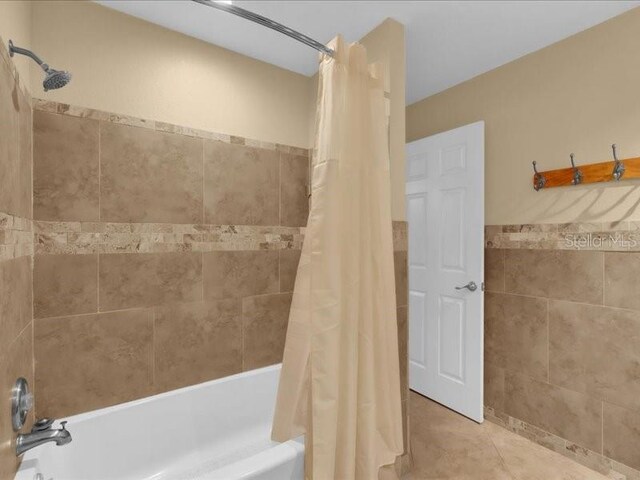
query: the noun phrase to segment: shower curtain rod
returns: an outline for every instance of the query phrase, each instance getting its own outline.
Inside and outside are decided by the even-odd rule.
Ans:
[[[270,19],[229,3],[212,0],[191,0],[195,2],[213,8],[225,11],[254,22],[284,34],[319,51],[332,57],[334,56],[334,51],[323,44],[303,34]]]

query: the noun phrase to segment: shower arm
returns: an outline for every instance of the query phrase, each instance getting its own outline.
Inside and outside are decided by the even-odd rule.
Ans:
[[[331,57],[334,57],[334,51],[323,44],[299,32],[268,18],[231,4],[212,0],[192,0],[193,2],[224,11],[254,22],[276,31],[307,45]]]
[[[49,66],[45,63],[34,53],[30,50],[14,46],[13,42],[9,39],[9,51],[11,58],[15,53],[27,56],[31,58],[47,73]]]

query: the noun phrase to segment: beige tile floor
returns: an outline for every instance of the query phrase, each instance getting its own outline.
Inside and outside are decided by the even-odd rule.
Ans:
[[[415,480],[597,480],[608,478],[604,476],[494,424],[486,422],[480,425],[439,405],[411,391],[410,404],[410,427],[413,467],[408,479]]]

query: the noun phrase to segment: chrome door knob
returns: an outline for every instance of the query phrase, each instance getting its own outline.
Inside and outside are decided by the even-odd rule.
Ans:
[[[466,288],[467,289],[472,292],[476,291],[478,287],[476,283],[474,281],[470,281],[469,283],[463,286],[458,286],[454,288],[457,290],[461,290]]]

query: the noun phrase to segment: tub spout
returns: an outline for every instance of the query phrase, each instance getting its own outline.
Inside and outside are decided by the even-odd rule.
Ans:
[[[57,446],[65,445],[71,442],[72,438],[70,433],[66,428],[66,421],[61,422],[61,429],[51,429],[53,420],[42,419],[35,423],[30,433],[26,434],[21,434],[17,436],[16,445],[16,455],[19,456],[29,450],[49,442],[55,442]]]

